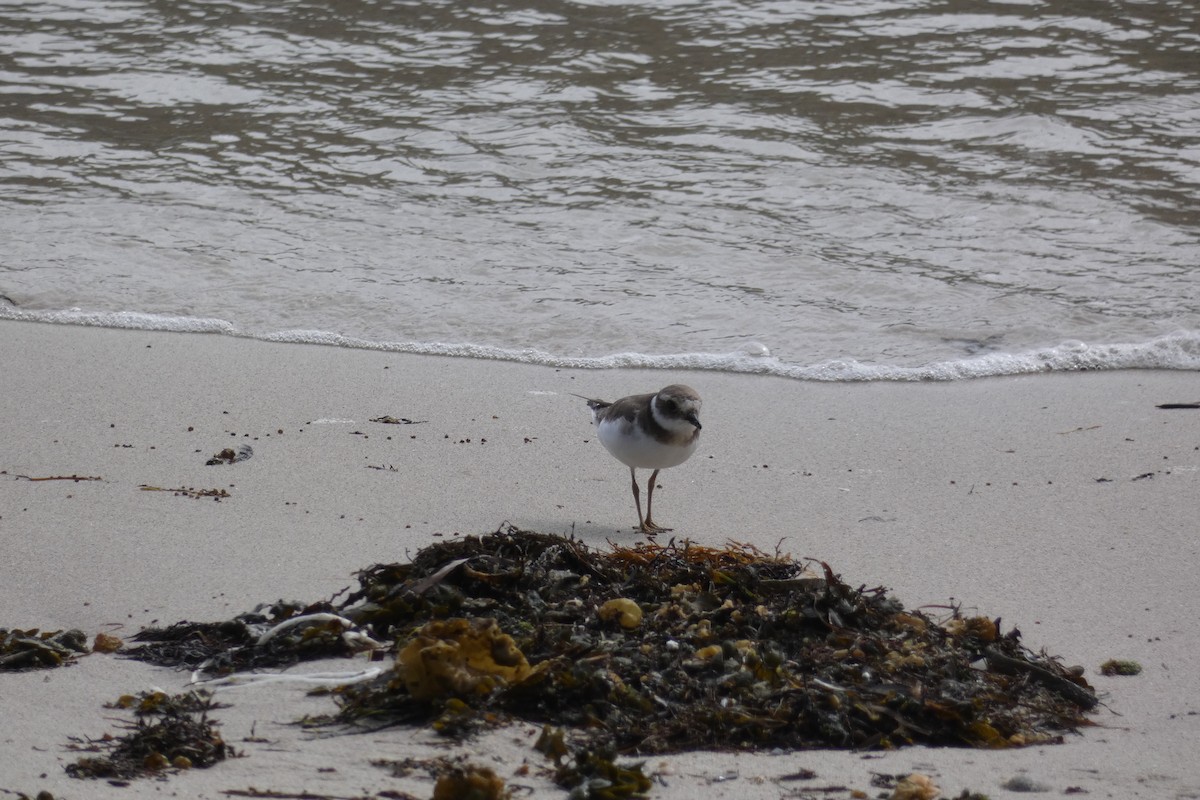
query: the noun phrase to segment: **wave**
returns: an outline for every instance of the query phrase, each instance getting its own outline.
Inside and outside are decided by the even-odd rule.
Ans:
[[[220,334],[276,342],[310,344],[404,353],[519,362],[561,368],[598,370],[621,368],[668,370],[698,370],[767,375],[800,380],[831,382],[906,381],[946,381],[1047,372],[1138,369],[1200,370],[1200,330],[1182,330],[1135,343],[1089,343],[1073,341],[1016,353],[997,352],[915,366],[879,364],[838,358],[810,365],[788,363],[770,355],[766,347],[755,342],[731,353],[689,353],[665,354],[619,353],[596,357],[566,357],[530,348],[517,350],[471,343],[413,342],[379,342],[322,331],[287,330],[261,334],[246,333],[228,320],[157,315],[138,312],[94,312],[75,309],[58,311],[30,311],[0,304],[0,319],[140,330]]]

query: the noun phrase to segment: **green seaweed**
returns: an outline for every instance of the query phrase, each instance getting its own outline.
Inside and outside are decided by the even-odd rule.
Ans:
[[[1142,673],[1142,666],[1137,661],[1120,659],[1111,659],[1104,662],[1100,667],[1100,673],[1106,676],[1134,676]]]
[[[0,671],[20,671],[58,667],[74,663],[79,655],[89,653],[86,634],[78,630],[42,631],[38,629],[20,630],[11,630],[0,628]]]

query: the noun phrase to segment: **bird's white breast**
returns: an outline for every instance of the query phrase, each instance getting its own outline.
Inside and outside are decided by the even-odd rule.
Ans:
[[[662,469],[676,466],[686,461],[696,449],[698,437],[682,445],[663,443],[650,436],[632,422],[623,418],[601,420],[597,425],[598,437],[607,450],[615,457],[628,466],[641,468]]]

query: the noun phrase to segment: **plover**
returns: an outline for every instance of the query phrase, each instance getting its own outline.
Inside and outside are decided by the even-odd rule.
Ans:
[[[668,530],[652,520],[652,498],[658,473],[662,469],[680,465],[690,457],[697,447],[702,426],[698,417],[702,402],[696,391],[686,385],[672,384],[655,393],[628,396],[611,403],[576,395],[587,401],[601,442],[612,455],[631,469],[632,489],[639,520],[639,530],[649,535]],[[636,475],[636,468],[654,469],[648,480],[646,514],[642,516],[639,487]]]

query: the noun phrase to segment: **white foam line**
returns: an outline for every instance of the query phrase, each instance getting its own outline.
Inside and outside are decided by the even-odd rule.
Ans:
[[[467,343],[421,342],[377,342],[322,331],[288,330],[253,336],[220,319],[159,316],[137,312],[30,311],[0,304],[0,319],[5,319],[145,330],[216,333],[275,342],[317,344],[367,350],[518,362],[560,368],[598,370],[622,368],[712,371],[762,375],[826,382],[910,381],[949,381],[983,377],[1051,372],[1130,369],[1200,370],[1200,330],[1181,330],[1142,342],[1098,344],[1071,342],[1014,353],[995,353],[916,366],[873,364],[850,359],[835,359],[811,365],[790,364],[768,354],[765,347],[755,343],[740,351],[725,354],[689,353],[654,355],[629,352],[596,357],[565,357],[530,348],[517,350]]]

